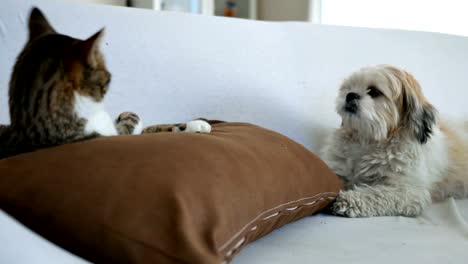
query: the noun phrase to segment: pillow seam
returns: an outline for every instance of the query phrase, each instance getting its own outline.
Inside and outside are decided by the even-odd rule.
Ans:
[[[287,202],[274,207],[263,212],[257,215],[254,219],[250,221],[246,224],[235,234],[229,239],[219,247],[217,249],[218,253],[224,250],[235,240],[251,225],[263,217],[261,216],[271,211],[273,211],[277,210],[281,207],[306,200],[313,199],[317,197],[321,197],[317,199],[314,200],[317,201],[321,199],[325,199],[321,196],[330,195],[332,196],[328,198],[332,198],[335,199],[338,194],[339,193],[331,192],[324,192],[308,197],[306,197]],[[306,204],[308,203],[303,203]]]

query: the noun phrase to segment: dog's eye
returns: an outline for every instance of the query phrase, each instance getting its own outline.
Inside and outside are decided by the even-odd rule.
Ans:
[[[367,92],[367,94],[373,98],[374,98],[378,97],[382,95],[382,92],[379,90],[374,86],[369,86]]]

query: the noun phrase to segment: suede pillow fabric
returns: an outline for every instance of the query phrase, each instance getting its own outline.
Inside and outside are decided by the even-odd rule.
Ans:
[[[253,125],[241,123],[215,123],[212,134],[166,133],[101,138],[20,155],[0,161],[0,208],[5,211],[42,236],[70,251],[95,263],[186,263],[219,264],[229,262],[246,244],[288,223],[317,212],[327,206],[336,196],[341,186],[337,177],[319,158],[297,143],[277,133]]]

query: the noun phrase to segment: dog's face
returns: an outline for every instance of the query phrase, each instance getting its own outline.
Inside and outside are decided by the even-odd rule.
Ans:
[[[342,126],[356,131],[361,138],[378,141],[386,140],[390,137],[397,135],[410,137],[423,144],[429,139],[436,120],[436,111],[425,98],[419,84],[413,76],[406,72],[395,67],[382,65],[362,69],[354,73],[345,80],[341,86],[337,100],[337,111],[342,118]]]

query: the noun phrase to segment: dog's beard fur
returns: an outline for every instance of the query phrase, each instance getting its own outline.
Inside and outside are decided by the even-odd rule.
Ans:
[[[348,113],[340,106],[339,112],[342,118],[342,126],[355,131],[357,137],[364,141],[381,141],[386,139],[390,131],[397,126],[399,115],[394,107],[384,104],[376,104],[367,100],[367,102],[362,101],[359,105],[359,109],[357,113]]]

